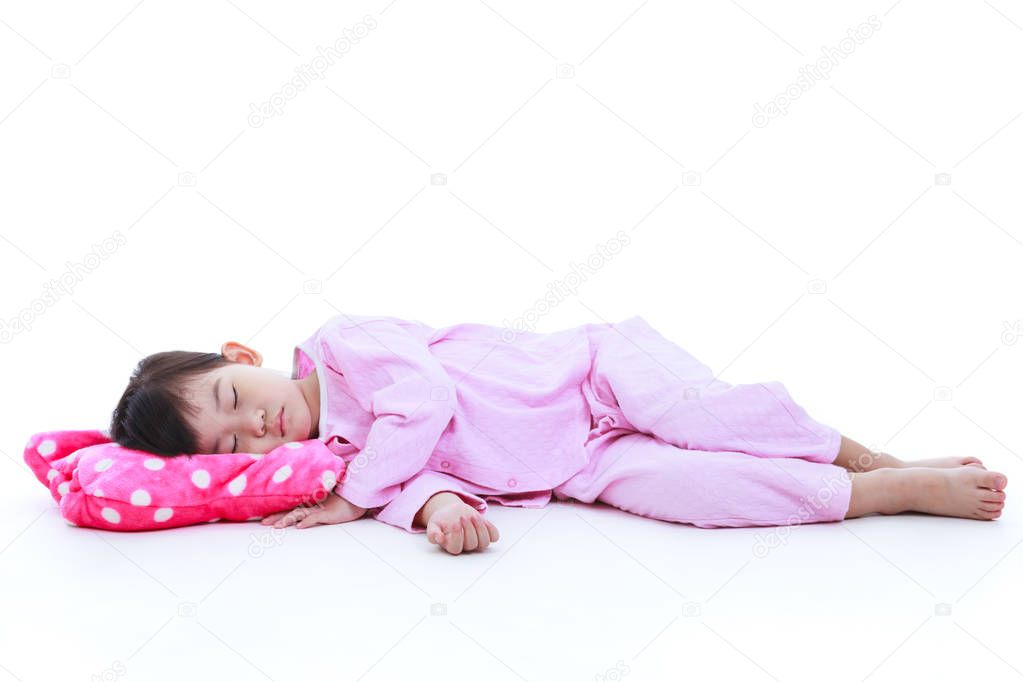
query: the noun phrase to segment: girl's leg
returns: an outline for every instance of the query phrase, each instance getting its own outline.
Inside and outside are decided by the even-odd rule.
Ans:
[[[873,513],[892,514],[910,511],[939,515],[991,520],[999,517],[1004,504],[1007,478],[1004,474],[990,471],[978,466],[961,466],[953,468],[912,467],[908,468],[881,468],[865,472],[851,472],[852,488],[846,519]]]
[[[764,458],[736,452],[712,452],[682,449],[644,433],[611,434],[591,443],[591,458],[585,467],[553,490],[556,500],[571,498],[590,503],[598,500],[632,513],[661,520],[687,523],[704,528],[766,526],[781,526],[841,520],[876,513],[888,515],[909,511],[986,520],[998,519],[1005,500],[1006,475],[974,466],[950,468],[882,468],[867,472],[850,472],[836,465],[810,462],[800,458]]]
[[[850,471],[859,472],[865,472],[883,468],[927,467],[936,468],[950,468],[973,465],[983,467],[980,459],[971,456],[936,458],[905,461],[887,453],[874,451],[849,438],[843,436],[838,454],[833,463]]]
[[[840,450],[842,436],[836,429],[815,420],[790,396],[785,386],[776,381],[733,385],[715,378],[710,368],[648,325],[642,317],[635,317],[615,324],[595,338],[594,363],[589,377],[582,387],[596,418],[605,412],[617,412],[616,425],[651,435],[684,450],[743,453],[763,458],[797,458],[824,464],[831,464]]]
[[[688,523],[704,528],[764,526],[778,526],[841,520],[847,515],[851,492],[851,474],[841,467],[794,458],[765,458],[738,452],[713,452],[683,449],[646,434],[632,432],[603,438],[590,444],[591,456],[586,466],[554,490],[555,499],[571,498],[590,503],[598,500],[632,513],[661,520]]]
[[[611,413],[615,425],[646,433],[684,449],[739,452],[767,458],[796,457],[819,463],[832,463],[849,471],[864,472],[884,468],[926,467],[931,468],[953,468],[967,465],[984,466],[977,457],[967,456],[905,461],[887,453],[872,451],[829,426],[813,419],[791,396],[780,381],[732,385],[715,378],[710,368],[651,327],[642,317],[634,317],[594,333],[594,364],[588,381],[582,387],[596,417]]]

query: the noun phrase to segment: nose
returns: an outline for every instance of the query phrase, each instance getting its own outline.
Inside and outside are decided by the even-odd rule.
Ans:
[[[238,433],[238,452],[260,452],[261,445],[257,440],[267,435],[266,410],[258,410],[248,416],[240,415],[228,426],[228,440],[230,444],[231,433]]]

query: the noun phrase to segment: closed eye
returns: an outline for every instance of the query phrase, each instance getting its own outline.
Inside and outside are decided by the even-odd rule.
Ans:
[[[234,409],[237,410],[238,398],[236,387],[233,386],[234,398]],[[237,436],[235,433],[233,446],[231,452],[235,453],[237,449]]]

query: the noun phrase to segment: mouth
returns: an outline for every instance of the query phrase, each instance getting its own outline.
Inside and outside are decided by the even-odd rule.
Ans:
[[[283,405],[279,413],[279,421],[278,425],[279,429],[279,433],[282,438],[285,434],[284,406]]]

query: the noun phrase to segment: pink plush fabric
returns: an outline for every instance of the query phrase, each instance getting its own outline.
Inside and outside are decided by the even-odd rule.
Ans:
[[[288,442],[264,455],[243,453],[165,457],[120,447],[99,430],[39,432],[30,439],[23,454],[27,464],[58,503],[62,517],[72,525],[123,531],[162,529],[222,520],[239,521],[257,520],[269,514],[299,506],[323,501],[346,471],[346,463],[318,440]]]

